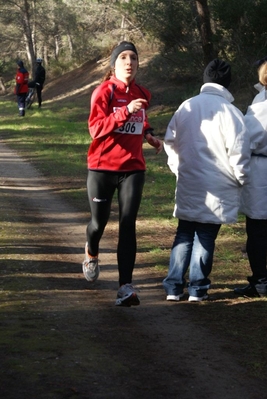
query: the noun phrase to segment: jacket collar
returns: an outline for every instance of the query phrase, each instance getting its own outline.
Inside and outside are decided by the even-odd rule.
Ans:
[[[201,87],[200,92],[201,93],[205,93],[217,95],[224,97],[226,100],[232,103],[234,100],[234,98],[230,92],[223,86],[216,83],[206,83]]]
[[[129,89],[135,85],[135,79],[133,79],[130,83],[128,87],[124,82],[123,82],[115,77],[115,75],[113,75],[110,77],[110,81],[116,85],[120,90],[127,92],[129,91]]]

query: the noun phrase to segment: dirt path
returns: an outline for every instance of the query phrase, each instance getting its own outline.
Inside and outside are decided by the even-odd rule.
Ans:
[[[134,399],[138,398],[149,399],[262,399],[267,398],[266,389],[260,382],[250,377],[245,369],[240,366],[222,338],[211,334],[208,328],[191,319],[187,306],[203,306],[199,304],[179,304],[167,303],[161,285],[162,277],[149,268],[137,265],[134,283],[140,290],[141,306],[134,308],[118,308],[114,306],[117,288],[117,273],[115,244],[105,236],[101,243],[101,276],[93,286],[84,280],[81,269],[87,215],[77,211],[63,201],[57,192],[57,187],[53,186],[30,165],[0,141],[1,223],[1,233],[0,350],[1,363],[0,376],[0,391],[2,399],[59,399],[63,398],[96,399]]]

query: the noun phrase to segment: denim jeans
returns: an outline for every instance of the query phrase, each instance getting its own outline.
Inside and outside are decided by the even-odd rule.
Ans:
[[[200,297],[205,296],[210,286],[211,281],[208,277],[212,269],[213,257],[216,239],[221,226],[220,224],[215,224],[194,222],[179,220],[178,226],[172,248],[170,257],[170,261],[168,275],[163,281],[163,287],[168,295],[178,295],[182,293],[186,284],[185,275],[189,267],[189,276],[188,291],[189,295]]]

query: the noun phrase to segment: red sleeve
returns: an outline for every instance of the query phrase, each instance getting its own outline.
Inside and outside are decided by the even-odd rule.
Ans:
[[[88,125],[90,134],[93,138],[97,138],[102,137],[109,134],[116,129],[122,126],[129,119],[130,115],[126,106],[122,106],[116,113],[112,112],[112,108],[109,103],[110,101],[111,88],[104,83],[96,88],[93,93],[91,99],[91,106],[90,115],[88,121]]]

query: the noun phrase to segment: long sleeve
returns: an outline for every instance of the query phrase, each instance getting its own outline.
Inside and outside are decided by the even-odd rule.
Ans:
[[[171,171],[177,176],[178,176],[178,164],[179,166],[178,150],[176,142],[176,123],[177,113],[175,113],[172,118],[167,128],[164,140],[164,148],[167,155],[168,156],[167,163]]]

